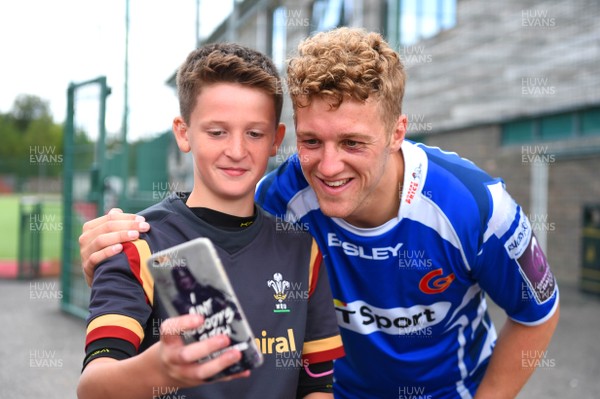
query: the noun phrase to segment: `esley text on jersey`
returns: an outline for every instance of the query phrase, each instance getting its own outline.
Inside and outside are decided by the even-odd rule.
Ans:
[[[373,260],[386,260],[390,258],[390,254],[394,257],[398,256],[399,251],[403,245],[403,243],[398,243],[394,246],[366,248],[360,245],[340,240],[335,233],[328,233],[328,247],[341,247],[344,253],[349,256],[353,256]]]

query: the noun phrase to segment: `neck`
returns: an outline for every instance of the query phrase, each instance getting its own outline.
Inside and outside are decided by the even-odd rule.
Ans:
[[[205,193],[201,193],[195,188],[190,194],[186,203],[187,206],[191,208],[198,208],[200,207],[214,210],[234,216],[241,217],[252,217],[254,214],[254,199],[252,194],[245,197],[236,199],[222,198],[213,198]]]
[[[365,210],[359,215],[353,215],[345,220],[349,223],[357,227],[364,228],[374,228],[382,225],[398,216],[404,179],[404,159],[401,149],[398,152],[391,154],[386,170],[374,192],[369,197],[367,206],[363,208]]]

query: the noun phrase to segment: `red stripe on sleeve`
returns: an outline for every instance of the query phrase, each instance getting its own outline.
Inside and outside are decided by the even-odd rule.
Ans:
[[[307,359],[309,364],[319,363],[323,362],[337,359],[345,356],[345,354],[343,346],[341,346],[328,350],[307,354],[303,354],[302,358]]]
[[[88,333],[86,337],[85,345],[86,347],[92,342],[99,339],[104,338],[119,338],[129,342],[137,349],[138,349],[141,341],[137,334],[126,328],[119,326],[102,326],[96,328]]]
[[[138,250],[136,246],[130,242],[125,242],[127,243],[123,243],[123,251],[127,257],[130,268],[135,277],[141,286],[144,287],[144,285],[141,277],[141,273],[140,256]],[[146,301],[149,305],[150,302],[146,294]]]
[[[309,291],[308,296],[310,297],[314,291],[315,291],[318,279],[320,268],[322,264],[322,254],[320,250],[321,249],[319,249],[313,265],[312,279],[309,283]]]

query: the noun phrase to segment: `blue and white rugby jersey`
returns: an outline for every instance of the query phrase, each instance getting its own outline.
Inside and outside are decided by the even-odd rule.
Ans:
[[[473,164],[453,153],[405,141],[402,146],[405,163],[404,183],[398,217],[376,228],[357,228],[340,219],[325,217],[320,210],[316,196],[304,178],[296,155],[264,178],[258,187],[256,200],[265,210],[309,230],[317,240],[327,265],[346,355],[335,362],[334,392],[337,398],[468,398],[473,396],[485,371],[497,336],[487,311],[484,291],[505,310],[510,318],[525,325],[538,325],[552,316],[558,304],[558,288],[525,214],[508,194],[501,180],[492,178]]]

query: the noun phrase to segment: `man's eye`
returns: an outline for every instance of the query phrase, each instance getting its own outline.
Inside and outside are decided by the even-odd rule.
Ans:
[[[347,147],[351,148],[355,148],[359,147],[361,143],[357,141],[353,140],[345,140],[344,145]]]

